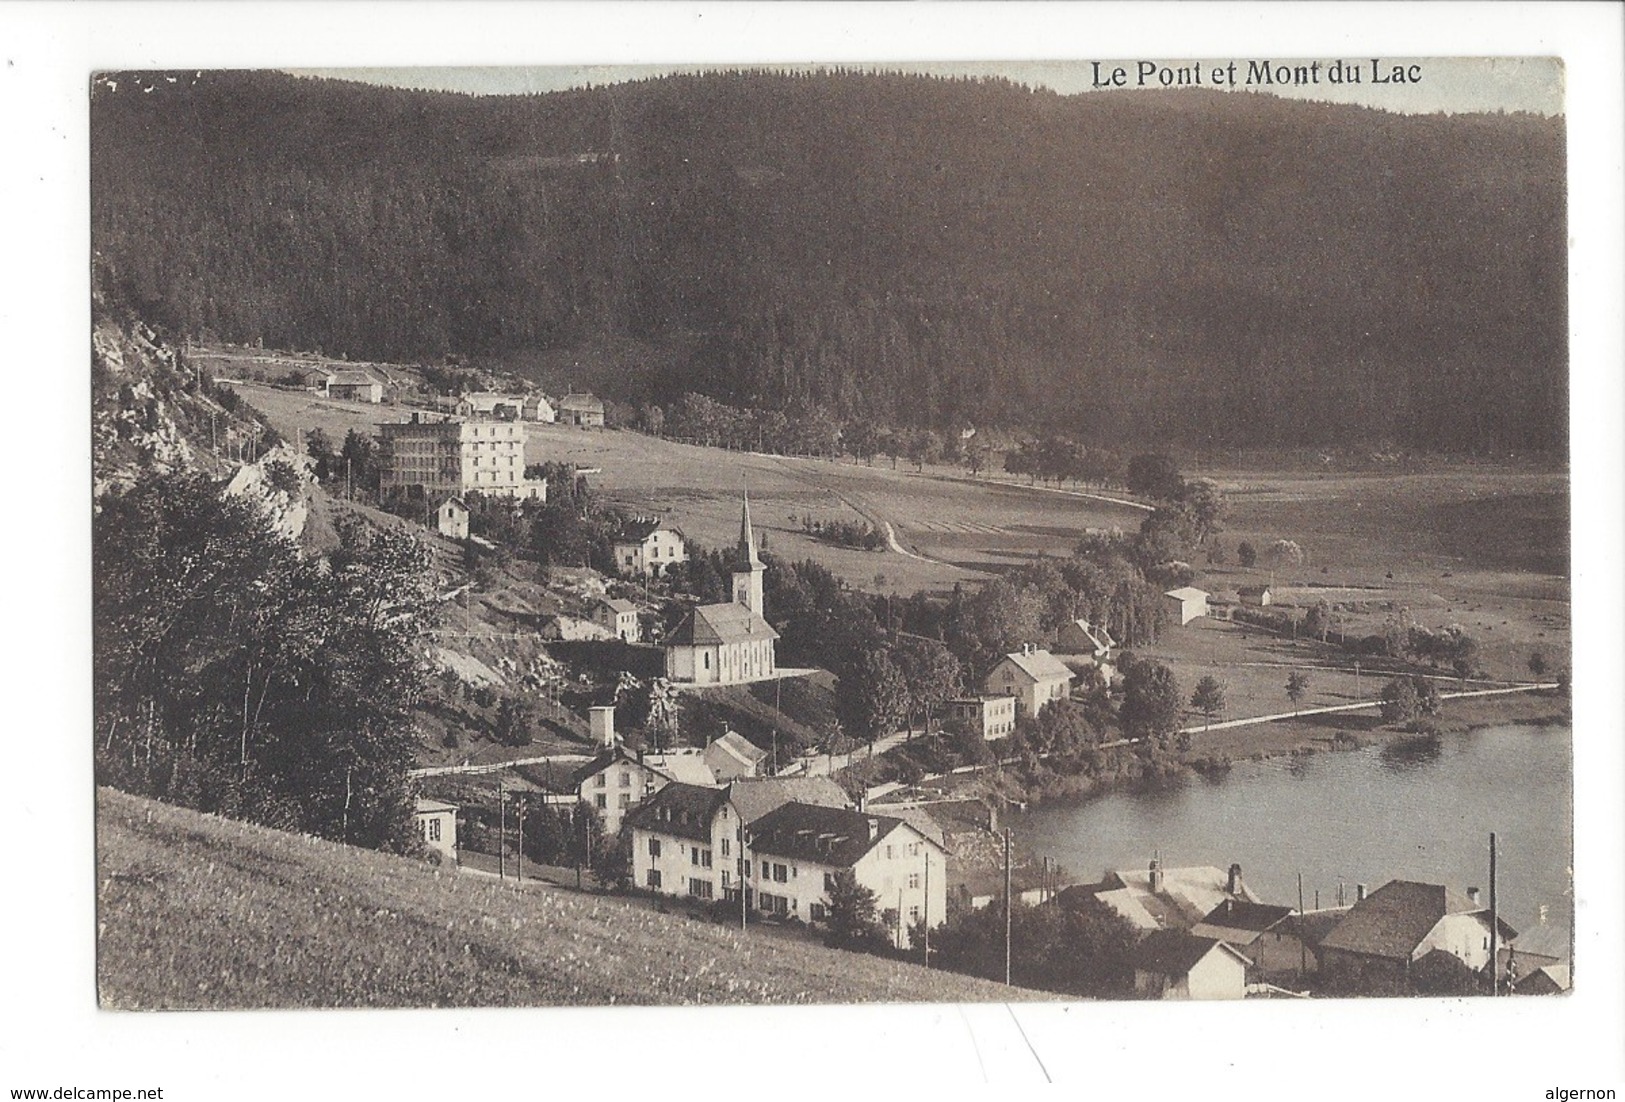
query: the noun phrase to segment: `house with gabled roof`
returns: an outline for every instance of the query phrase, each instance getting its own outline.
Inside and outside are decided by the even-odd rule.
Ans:
[[[1160,858],[1154,857],[1146,870],[1118,870],[1109,872],[1093,893],[1094,897],[1128,921],[1137,931],[1148,932],[1164,929],[1189,930],[1227,900],[1250,903],[1260,903],[1243,881],[1240,866],[1233,863],[1227,873],[1211,866],[1163,868]]]
[[[1089,620],[1079,618],[1063,624],[1057,634],[1057,648],[1064,652],[1088,655],[1098,663],[1107,662],[1117,643],[1108,630],[1103,626],[1092,624]]]
[[[569,393],[557,402],[556,411],[558,423],[583,427],[603,427],[605,423],[605,408],[603,402],[590,393]]]
[[[1208,592],[1191,586],[1185,586],[1167,591],[1163,594],[1163,600],[1172,621],[1182,626],[1209,614]]]
[[[1435,951],[1450,953],[1475,972],[1485,969],[1518,934],[1502,920],[1492,932],[1489,912],[1471,888],[1466,894],[1444,885],[1394,879],[1358,901],[1321,941],[1321,969],[1328,976],[1379,975],[1403,983],[1415,962]]]
[[[1201,919],[1190,931],[1193,935],[1220,940],[1245,954],[1253,964],[1251,979],[1262,981],[1269,977],[1300,976],[1313,969],[1315,961],[1291,920],[1294,916],[1292,909],[1284,905],[1264,904],[1231,897],[1226,899]]]
[[[847,794],[827,777],[738,779],[722,788],[672,781],[628,814],[626,822],[632,833],[633,881],[640,889],[701,900],[737,899],[745,866],[745,827],[793,800],[816,806],[846,807]]]
[[[457,805],[433,799],[417,797],[414,804],[414,824],[425,845],[440,856],[442,860],[455,862],[457,858]]]
[[[768,756],[767,752],[736,732],[727,729],[724,734],[708,743],[703,752],[704,759],[720,783],[738,778],[754,776],[761,772]]]
[[[613,556],[617,570],[624,576],[659,578],[674,565],[689,561],[684,538],[681,532],[655,518],[644,518],[624,529],[613,543]]]
[[[345,370],[336,373],[328,383],[326,393],[331,398],[354,400],[374,404],[381,403],[383,395],[383,384],[367,372],[358,370]]]
[[[1018,716],[1036,716],[1045,704],[1067,698],[1074,675],[1068,667],[1047,650],[1024,643],[1021,651],[1004,655],[987,674],[983,686],[986,693],[1015,697]]]
[[[765,914],[817,922],[827,918],[831,894],[841,873],[850,872],[857,883],[873,891],[898,948],[908,946],[908,929],[923,920],[935,926],[946,918],[947,853],[943,845],[900,817],[790,802],[750,824],[746,829],[745,885],[757,910]]]
[[[732,575],[733,602],[701,605],[690,612],[666,641],[666,677],[673,682],[696,684],[733,684],[771,678],[776,672],[776,641],[779,635],[763,617],[763,576],[766,566],[758,557],[747,493],[742,506],[741,528]]]
[[[638,643],[641,638],[641,629],[636,605],[624,599],[605,597],[595,603],[592,616],[594,622],[625,643]]]
[[[446,498],[436,510],[436,523],[438,532],[443,536],[464,541],[470,537],[470,509],[462,498],[454,495]]]
[[[1179,930],[1158,930],[1140,940],[1131,952],[1135,992],[1139,997],[1172,1000],[1239,999],[1246,996],[1247,970],[1253,963],[1247,956],[1224,941]]]

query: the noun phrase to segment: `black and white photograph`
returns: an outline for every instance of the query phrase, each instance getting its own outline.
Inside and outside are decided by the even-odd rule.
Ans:
[[[479,1089],[588,1089],[567,1037],[715,1041],[725,1084],[731,1045],[810,1047],[838,1075],[842,1029],[930,1040],[881,1076],[1089,1082],[1090,1058],[1069,1039],[1104,1019],[1164,1038],[1123,1086],[1232,1030],[1252,1084],[1307,1030],[1284,1085],[1345,1062],[1322,1096],[1391,1082],[1323,1034],[1425,1022],[1434,1082],[1505,1086],[1478,1022],[1562,1033],[1584,999],[1618,1002],[1618,837],[1596,872],[1595,779],[1618,810],[1618,565],[1580,557],[1618,544],[1618,409],[1599,443],[1588,402],[1619,394],[1618,332],[1597,340],[1593,269],[1575,261],[1596,187],[1572,169],[1596,76],[1561,45],[1391,52],[1336,34],[1310,49],[1076,43],[974,52],[972,5],[946,6],[962,35],[934,56],[899,40],[784,59],[783,47],[666,60],[582,50],[528,64],[288,53],[254,64],[104,50],[78,74],[82,181],[76,348],[31,369],[72,374],[59,454],[81,456],[61,510],[82,537],[70,716],[16,737],[72,744],[73,846],[36,821],[20,830],[75,879],[76,1013],[96,1034],[365,1026],[397,1089],[453,1083],[460,1051]],[[23,1097],[350,1097],[386,1080],[126,1074],[98,1062],[93,1084],[60,1059]],[[1625,1086],[1617,1036],[1583,1058],[1525,1056],[1517,1097],[1606,1098]],[[530,1040],[482,1065],[480,1022]],[[662,20],[687,8],[607,5]],[[852,1066],[887,1065],[877,1038]]]

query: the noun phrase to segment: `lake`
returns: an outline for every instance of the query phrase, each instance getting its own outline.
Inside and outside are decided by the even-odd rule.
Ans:
[[[1566,931],[1571,924],[1572,784],[1571,731],[1564,727],[1500,726],[1446,735],[1432,748],[1390,746],[1235,764],[1227,774],[1192,779],[1176,788],[1153,792],[1119,792],[1077,803],[1045,805],[1005,819],[1027,850],[1058,860],[1073,880],[1094,881],[1109,869],[1144,868],[1157,850],[1165,867],[1241,864],[1246,883],[1264,901],[1296,906],[1298,873],[1302,872],[1306,907],[1335,905],[1340,882],[1350,903],[1360,882],[1374,890],[1393,878],[1481,887],[1488,902],[1488,837],[1497,833],[1499,914],[1522,932],[1535,925],[1545,905],[1549,923]]]

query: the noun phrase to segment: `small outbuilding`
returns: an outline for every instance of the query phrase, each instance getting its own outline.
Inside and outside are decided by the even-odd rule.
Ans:
[[[446,499],[436,511],[437,530],[443,536],[459,540],[467,540],[470,535],[469,519],[470,511],[465,502],[459,497],[454,496]]]
[[[1272,593],[1267,585],[1250,585],[1240,587],[1237,591],[1238,600],[1241,605],[1252,607],[1269,607],[1273,602]]]
[[[1208,602],[1209,596],[1207,592],[1191,586],[1186,586],[1164,592],[1163,598],[1173,620],[1181,625],[1185,625],[1198,618],[1207,616],[1209,612]]]
[[[627,600],[615,598],[602,598],[594,607],[593,616],[594,622],[612,633],[620,640],[627,643],[638,643],[641,638],[641,630],[636,606]]]
[[[1145,936],[1135,947],[1131,955],[1134,968],[1135,993],[1141,997],[1173,1000],[1240,999],[1246,996],[1246,972],[1252,962],[1239,951],[1222,941],[1177,930],[1159,930]]]
[[[457,833],[456,818],[458,809],[457,805],[425,798],[419,798],[415,801],[414,820],[421,838],[429,849],[442,855],[443,859],[455,862],[457,855]]]

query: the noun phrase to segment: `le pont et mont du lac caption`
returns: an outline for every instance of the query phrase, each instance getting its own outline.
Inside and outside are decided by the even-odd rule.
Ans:
[[[1280,62],[1265,60],[1230,61],[1222,63],[1192,61],[1172,64],[1144,60],[1122,63],[1092,61],[1092,86],[1097,89],[1124,87],[1210,87],[1218,88],[1371,84],[1409,85],[1422,83],[1423,69],[1420,63],[1395,63],[1373,58],[1360,61],[1345,60]]]

